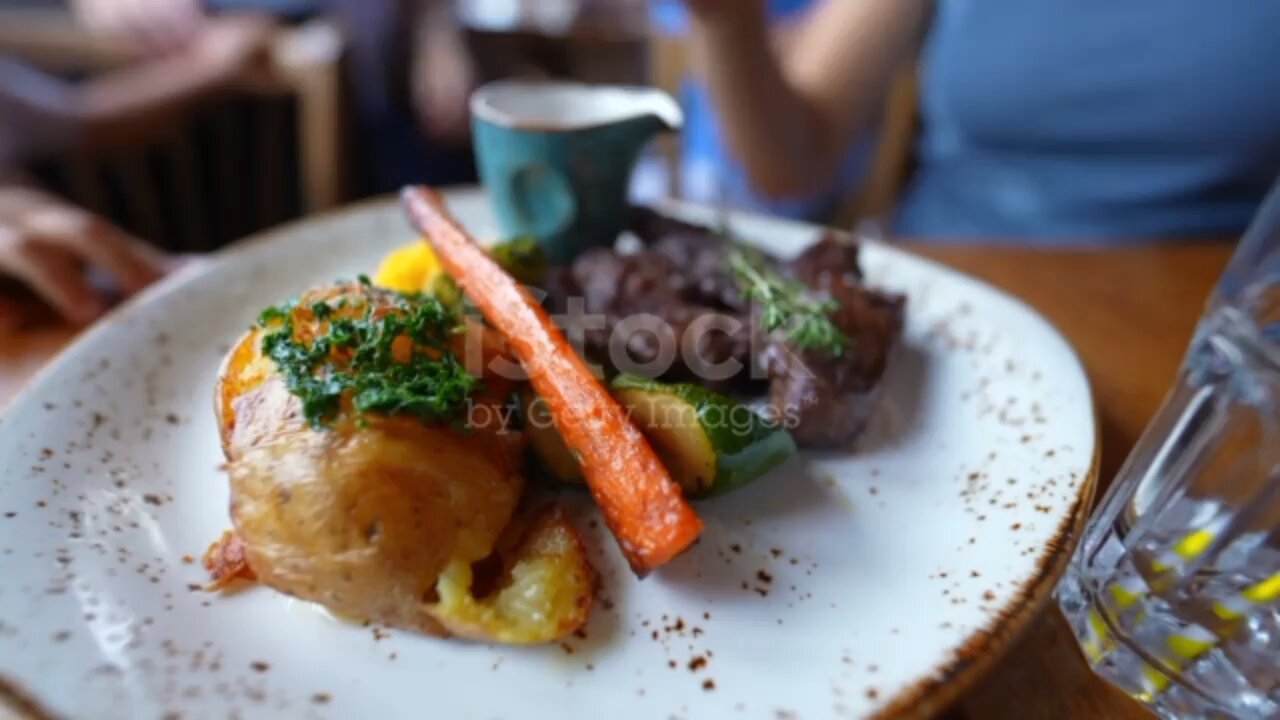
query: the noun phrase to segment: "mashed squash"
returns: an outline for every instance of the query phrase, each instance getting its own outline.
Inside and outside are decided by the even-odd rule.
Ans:
[[[437,280],[444,275],[444,271],[433,251],[427,243],[420,240],[397,248],[383,258],[373,279],[374,284],[386,288],[403,292],[424,292],[432,290]]]

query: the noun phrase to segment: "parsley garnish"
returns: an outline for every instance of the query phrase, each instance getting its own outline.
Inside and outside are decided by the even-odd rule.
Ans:
[[[829,298],[817,299],[806,285],[800,282],[784,279],[762,262],[755,251],[741,247],[733,247],[728,254],[728,262],[743,295],[761,305],[760,324],[764,332],[783,331],[786,337],[799,348],[825,350],[836,356],[840,356],[850,340],[829,318],[827,314],[838,309],[839,304]]]
[[[259,315],[257,322],[260,326],[266,326],[275,322],[285,320],[287,317],[288,305],[283,306],[273,306],[263,309]]]
[[[264,310],[259,317],[259,325],[271,331],[262,340],[262,352],[274,361],[291,393],[301,400],[305,419],[313,427],[323,427],[338,412],[347,393],[357,413],[407,414],[427,422],[455,420],[479,384],[448,345],[451,338],[463,329],[457,316],[433,297],[420,294],[402,294],[373,288],[363,277],[353,289],[360,295],[343,297],[335,307],[323,301],[313,302],[302,310],[294,302]],[[304,337],[293,324],[297,313],[309,311],[314,318],[314,337]]]

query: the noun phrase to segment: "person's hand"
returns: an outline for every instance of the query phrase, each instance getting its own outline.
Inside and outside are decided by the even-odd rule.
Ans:
[[[92,32],[117,41],[143,56],[165,55],[185,48],[195,37],[206,20],[201,0],[72,0],[73,9],[80,22]]]
[[[469,98],[477,83],[477,73],[474,63],[459,34],[451,28],[434,28],[421,32],[413,54],[410,83],[413,105],[420,124],[430,137],[456,144],[465,143],[470,131]]]
[[[35,189],[19,186],[0,186],[0,275],[9,276],[25,284],[69,321],[83,324],[94,320],[106,310],[109,300],[90,283],[87,272],[91,266],[105,272],[126,295],[140,290],[164,274],[170,263],[166,255],[144,244],[108,222],[61,199]]]

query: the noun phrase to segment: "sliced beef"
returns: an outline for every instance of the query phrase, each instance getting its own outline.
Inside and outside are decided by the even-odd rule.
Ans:
[[[775,414],[786,422],[798,444],[807,447],[833,448],[848,445],[865,427],[878,401],[889,356],[902,331],[905,297],[871,290],[862,285],[857,244],[835,236],[829,236],[786,265],[786,273],[834,299],[839,307],[828,317],[850,340],[841,353],[797,348],[790,342],[776,339],[765,347],[763,362],[770,376],[770,404]]]
[[[677,351],[674,365],[664,376],[675,379],[690,379],[727,390],[749,380],[748,372],[708,381],[706,367],[721,367],[730,362],[746,369],[752,361],[749,318],[719,303],[707,303],[697,288],[699,275],[654,248],[625,256],[607,249],[595,249],[581,255],[569,268],[552,268],[544,284],[552,311],[564,314],[570,310],[570,298],[582,298],[582,311],[604,319],[603,327],[568,328],[571,337],[580,331],[586,353],[596,361],[621,370],[612,362],[619,348],[612,353],[608,344],[616,326],[630,318],[633,324],[625,335],[627,358],[645,365],[658,359],[664,341]],[[697,339],[692,354],[683,352],[682,342],[693,323],[705,323],[709,315],[724,315],[738,328],[737,332],[712,331],[689,334]],[[663,322],[650,324],[638,317],[651,314]],[[644,328],[662,329],[665,339]]]
[[[724,237],[702,226],[695,225],[664,216],[648,208],[635,208],[632,215],[632,230],[646,245],[649,250],[669,260],[682,276],[687,291],[685,299],[700,305],[746,314],[748,309],[738,289],[726,259],[730,244]]]
[[[552,311],[565,312],[570,297],[582,297],[584,312],[605,316],[604,328],[585,331],[585,350],[595,361],[609,364],[609,338],[615,327],[628,318],[645,313],[662,319],[677,340],[684,337],[689,327],[715,313],[736,322],[738,331],[699,333],[696,351],[700,361],[717,367],[734,362],[743,369],[734,377],[711,379],[682,348],[666,379],[686,379],[723,390],[757,392],[766,378],[771,406],[790,428],[800,446],[832,448],[848,445],[865,426],[877,402],[890,351],[901,334],[905,298],[864,287],[856,243],[832,234],[789,262],[763,258],[780,273],[834,299],[839,305],[830,318],[851,341],[841,354],[799,349],[781,336],[764,337],[751,307],[742,296],[726,258],[732,244],[710,229],[669,218],[648,209],[634,209],[630,225],[645,247],[632,255],[601,248],[584,253],[567,268],[551,268],[544,285]],[[627,350],[632,359],[645,364],[656,358],[661,344],[651,332],[626,333]]]
[[[863,276],[859,260],[859,244],[850,237],[828,232],[821,240],[808,248],[793,260],[782,264],[781,269],[787,275],[802,282],[818,291],[829,292],[835,284],[856,284],[862,281]]]

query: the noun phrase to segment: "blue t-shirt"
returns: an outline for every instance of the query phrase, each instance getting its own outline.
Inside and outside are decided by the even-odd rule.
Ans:
[[[1280,0],[939,0],[921,60],[922,134],[918,149],[919,166],[902,201],[895,231],[902,235],[1034,239],[1088,239],[1151,238],[1235,233],[1243,229],[1280,169]]]

